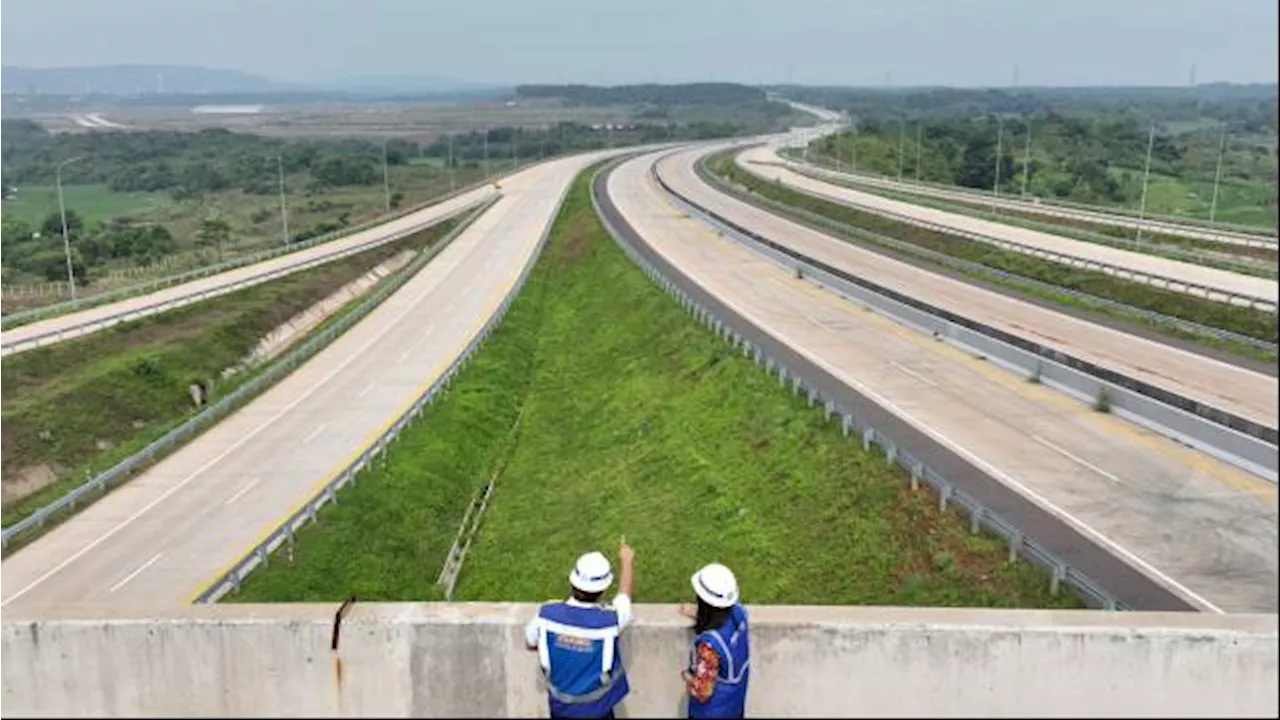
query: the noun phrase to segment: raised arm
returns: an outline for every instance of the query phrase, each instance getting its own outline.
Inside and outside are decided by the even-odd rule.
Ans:
[[[633,550],[623,539],[618,554],[620,566],[619,593],[627,596],[633,599]]]

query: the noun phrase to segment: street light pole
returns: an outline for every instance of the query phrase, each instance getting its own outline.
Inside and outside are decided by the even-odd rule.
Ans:
[[[384,181],[384,194],[385,212],[389,213],[391,210],[391,197],[389,187],[389,169],[387,147],[387,140],[385,137],[382,142],[382,153]]]
[[[1148,145],[1145,164],[1143,184],[1141,196],[1138,222],[1135,240],[1142,240],[1142,231],[1145,218],[1145,210],[1149,181],[1150,170],[1155,130],[1153,121],[1150,128]]]
[[[1031,119],[1028,117],[1026,127],[1026,137],[1024,153],[1023,172],[1021,195],[1024,200],[1027,195],[1029,174],[1030,153],[1031,141]]]
[[[64,165],[81,160],[84,156],[77,156],[58,163],[56,170],[56,181],[61,221],[62,234],[63,238],[69,289],[71,300],[76,300],[76,290],[74,274],[69,242],[69,235],[66,217],[66,213],[61,182],[61,173]]]
[[[282,224],[284,244],[287,246],[290,241],[285,184],[285,176],[283,168],[282,155],[277,155],[278,177],[278,182],[281,210]]]
[[[455,183],[453,152],[453,137],[452,134],[448,135],[448,149],[447,166],[451,193],[456,190]]]
[[[1220,147],[1216,167],[1209,219],[1210,223],[1214,223],[1216,216],[1216,208],[1218,199],[1223,161],[1224,157],[1227,134],[1226,126],[1224,122],[1221,134]]]
[[[857,172],[857,132],[856,119],[854,119],[852,123],[851,150],[851,173],[856,174]]]
[[[905,122],[903,118],[899,118],[900,132],[900,145],[899,152],[898,175],[898,182],[901,183],[903,179],[905,140]]]
[[[922,123],[918,121],[917,130],[917,148],[915,168],[915,182],[919,185],[921,178],[922,141]]]
[[[1003,130],[1003,117],[998,117],[998,130],[997,145],[995,157],[995,168],[993,188],[994,197],[998,198],[999,194],[999,188],[1002,150]]]

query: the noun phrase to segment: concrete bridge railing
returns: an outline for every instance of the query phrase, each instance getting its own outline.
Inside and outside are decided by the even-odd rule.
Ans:
[[[90,608],[42,611],[40,619],[3,617],[3,708],[7,716],[436,716],[537,717],[547,713],[536,657],[522,648],[522,625],[536,609],[530,604],[354,604],[342,623],[336,652],[332,648],[336,605],[218,605],[130,615]],[[811,716],[1277,716],[1277,616],[889,608],[764,606],[752,608],[753,652],[749,716]],[[679,676],[690,638],[686,621],[669,605],[638,606],[636,624],[625,635],[623,650],[633,689],[619,715],[626,717],[683,717],[683,689]]]

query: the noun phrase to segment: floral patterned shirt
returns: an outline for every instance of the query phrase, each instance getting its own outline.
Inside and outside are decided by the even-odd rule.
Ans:
[[[709,642],[703,641],[696,645],[694,662],[688,682],[688,690],[691,697],[702,703],[709,701],[715,689],[721,660],[717,652]]]

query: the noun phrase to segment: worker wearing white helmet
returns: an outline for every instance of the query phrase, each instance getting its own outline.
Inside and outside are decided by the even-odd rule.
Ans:
[[[683,608],[684,614],[694,619],[695,637],[687,668],[682,673],[688,692],[688,718],[744,718],[749,675],[750,648],[747,613],[739,601],[739,588],[734,574],[724,565],[713,563],[704,567],[692,576],[691,583],[698,601],[695,608]]]
[[[569,576],[572,593],[568,600],[544,604],[525,630],[527,649],[538,651],[540,664],[547,679],[551,718],[612,718],[614,707],[627,695],[629,688],[618,645],[619,633],[630,623],[632,615],[633,551],[624,541],[619,550],[620,572],[619,591],[610,607],[600,603],[601,597],[612,583],[613,577],[609,561],[599,552],[586,553],[579,558]]]

